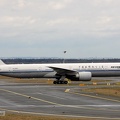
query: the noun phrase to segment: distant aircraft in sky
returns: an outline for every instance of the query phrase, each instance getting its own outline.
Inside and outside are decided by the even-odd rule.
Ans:
[[[0,62],[0,75],[12,77],[21,78],[56,78],[56,80],[52,83],[57,84],[66,84],[69,82],[64,79],[67,78],[74,81],[89,81],[93,78],[91,77],[113,77],[120,76],[120,63],[68,63],[50,64],[5,64],[1,59]]]

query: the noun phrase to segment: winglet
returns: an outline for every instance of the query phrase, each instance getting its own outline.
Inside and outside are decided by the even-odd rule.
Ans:
[[[5,64],[1,59],[0,61],[0,65],[5,65]]]

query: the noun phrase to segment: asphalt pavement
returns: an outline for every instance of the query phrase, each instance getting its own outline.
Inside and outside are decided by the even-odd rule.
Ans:
[[[40,85],[34,84],[18,84],[20,83],[14,84],[8,84],[1,82],[0,85],[0,111],[5,111],[21,113],[37,114],[44,115],[66,116],[73,117],[83,117],[96,118],[107,119],[111,119],[115,120],[116,119],[120,119],[120,99],[117,99],[113,97],[112,98],[108,98],[107,96],[97,96],[93,94],[83,93],[82,89],[88,87],[88,86],[79,87],[81,86],[64,85],[54,85],[38,84]],[[79,89],[79,93],[74,92]]]

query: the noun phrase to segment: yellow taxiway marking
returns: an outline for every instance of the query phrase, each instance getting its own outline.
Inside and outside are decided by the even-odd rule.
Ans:
[[[84,96],[94,98],[106,100],[116,102],[120,102],[119,100],[112,99],[101,97],[91,95],[78,93],[76,92],[70,92],[70,90],[68,91],[67,89],[65,92],[73,94],[81,95]]]
[[[3,91],[14,94],[25,97],[36,100],[40,101],[51,104],[56,105],[60,105],[61,106],[63,104],[59,104],[45,100],[38,98],[30,96],[23,94],[11,91],[4,89],[0,89],[2,91]]]
[[[28,98],[40,101],[54,105],[56,105],[64,107],[77,108],[87,109],[94,110],[107,110],[105,109],[100,108],[98,109],[99,108],[94,108],[81,106],[77,105],[79,106],[71,105],[66,105],[53,102],[45,100],[38,98],[30,96],[23,94],[15,92],[8,90],[4,89],[0,89],[2,91],[7,92],[13,94],[14,94]],[[111,111],[119,111],[117,110],[108,110]],[[70,90],[69,88],[68,93],[70,93],[69,90]],[[1,108],[0,107],[0,109],[1,109]],[[8,111],[8,110],[7,109],[7,111]],[[14,111],[14,110],[13,109],[13,111]]]

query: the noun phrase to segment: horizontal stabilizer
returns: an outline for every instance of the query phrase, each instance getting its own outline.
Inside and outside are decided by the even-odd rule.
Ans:
[[[5,64],[1,59],[0,61],[0,65],[5,65]]]

